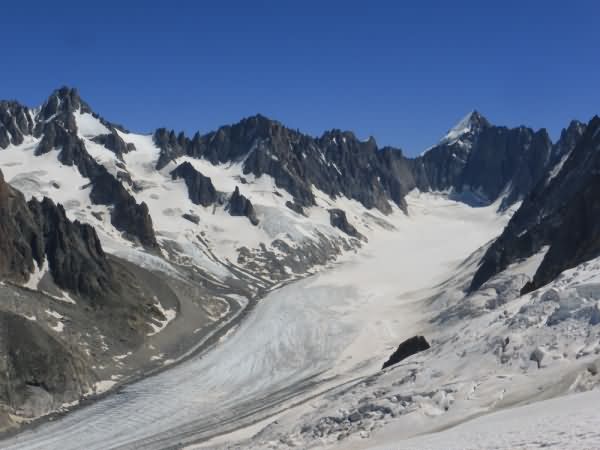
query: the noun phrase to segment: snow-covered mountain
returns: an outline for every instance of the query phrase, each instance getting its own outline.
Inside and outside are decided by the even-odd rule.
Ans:
[[[150,134],[137,134],[100,116],[70,87],[55,90],[40,108],[30,108],[13,101],[0,103],[0,278],[1,360],[0,429],[9,429],[120,385],[125,405],[107,398],[3,442],[6,448],[100,448],[136,445],[151,448],[189,444],[226,433],[211,445],[258,447],[368,446],[362,438],[373,436],[383,444],[457,423],[482,412],[595,386],[600,315],[596,304],[600,231],[597,226],[599,118],[585,124],[573,121],[554,144],[545,130],[495,126],[474,110],[418,158],[407,158],[399,149],[379,148],[373,138],[362,141],[349,131],[333,130],[315,138],[258,114],[206,134],[187,135],[162,128]],[[382,371],[381,366],[400,344],[414,335],[423,335],[432,347]],[[99,433],[81,433],[92,422]],[[402,432],[386,433],[389,422]],[[156,376],[133,382],[151,372]],[[550,386],[558,376],[565,382]]]

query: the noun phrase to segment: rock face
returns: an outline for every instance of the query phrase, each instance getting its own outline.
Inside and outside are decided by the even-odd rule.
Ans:
[[[63,403],[69,403],[92,391],[97,378],[94,373],[100,357],[111,364],[113,355],[138,349],[152,329],[150,323],[164,322],[166,318],[156,306],[156,290],[139,282],[138,276],[154,279],[154,275],[105,254],[94,229],[89,225],[68,219],[62,206],[55,205],[49,198],[25,200],[24,195],[5,182],[0,171],[0,288],[2,301],[0,305],[0,428],[15,425],[10,416],[34,418],[60,408]],[[37,269],[40,281],[30,289],[23,286]],[[158,287],[163,293],[167,283],[151,281],[150,286]]]
[[[39,223],[32,214],[22,194],[9,186],[4,180],[2,173],[0,171],[0,278],[13,280],[19,282],[26,281],[34,270],[36,265],[41,265],[45,251]]]
[[[0,148],[6,148],[9,144],[19,145],[23,142],[24,136],[32,134],[34,125],[33,119],[29,109],[14,101],[0,101]]]
[[[122,159],[124,154],[135,150],[135,145],[130,143],[125,143],[125,141],[119,136],[117,132],[113,129],[110,134],[95,136],[92,140],[97,143],[104,146],[115,153],[119,159]]]
[[[59,407],[64,403],[81,397],[92,388],[95,377],[82,358],[72,352],[35,322],[8,312],[0,311],[0,355],[5,355],[0,360],[0,403],[11,409],[20,411],[26,416],[34,416],[42,411],[50,411]]]
[[[405,359],[415,354],[426,350],[430,348],[430,346],[426,339],[422,336],[414,336],[402,342],[397,349],[383,365],[382,370],[392,365],[396,364]]]
[[[194,168],[189,162],[184,162],[171,172],[171,177],[174,179],[184,179],[188,190],[188,195],[191,201],[195,204],[205,206],[205,207],[211,205],[217,201],[217,192],[212,183],[211,179],[205,176]]]
[[[600,254],[600,228],[598,219],[600,210],[600,118],[594,117],[586,127],[573,124],[563,134],[564,141],[556,144],[566,158],[552,167],[526,198],[501,235],[487,251],[471,283],[471,290],[477,289],[490,278],[516,261],[531,256],[547,245],[549,249],[531,281],[524,286],[522,292],[528,292],[549,282],[560,273]],[[579,139],[573,138],[578,134],[582,135]]]
[[[56,205],[46,197],[42,202],[33,199],[26,203],[22,194],[11,187],[5,182],[0,171],[0,277],[22,282],[27,280],[36,267],[41,267],[46,259],[55,283],[60,287],[74,293],[84,295],[92,299],[99,299],[118,291],[111,268],[102,249],[95,231],[90,225],[68,221],[62,206]]]
[[[359,233],[355,227],[348,222],[345,211],[338,209],[329,209],[330,221],[331,225],[339,229],[351,237],[360,238],[364,237]]]
[[[29,208],[40,224],[50,270],[54,281],[59,287],[93,299],[99,299],[116,294],[119,290],[112,269],[102,248],[96,232],[90,225],[68,221],[62,205],[56,205],[47,197],[41,203],[33,199],[28,202]]]
[[[249,199],[244,196],[240,194],[238,186],[236,187],[228,202],[227,209],[230,215],[235,216],[244,216],[248,218],[252,225],[256,226],[259,222],[257,218],[252,204]]]
[[[413,170],[417,185],[421,190],[450,191],[458,198],[476,205],[484,205],[492,203],[502,195],[506,195],[500,207],[504,209],[525,197],[546,172],[551,161],[553,146],[550,138],[545,130],[534,131],[526,127],[510,128],[493,126],[476,111],[464,118],[437,146],[432,148],[413,162]]]
[[[90,198],[94,204],[113,205],[111,213],[111,223],[118,229],[122,231],[131,239],[136,239],[145,247],[152,250],[158,248],[152,222],[147,205],[143,202],[139,205],[133,197],[116,178],[106,171],[105,167],[99,167],[100,174],[93,178],[93,186],[90,194]]]
[[[318,139],[290,129],[261,115],[257,115],[243,120],[237,124],[223,127],[205,135],[196,134],[191,140],[182,133],[160,129],[154,133],[154,142],[162,150],[156,168],[161,169],[178,156],[185,155],[197,158],[204,158],[215,164],[243,160],[243,170],[245,174],[253,174],[258,177],[264,174],[272,176],[277,186],[289,192],[300,207],[313,205],[315,201],[311,185],[336,198],[343,195],[361,202],[366,208],[377,208],[384,212],[391,212],[390,199],[400,207],[405,208],[404,195],[415,186],[409,163],[399,150],[389,148],[379,149],[372,138],[367,141],[358,140],[352,133],[335,130],[326,133]]]

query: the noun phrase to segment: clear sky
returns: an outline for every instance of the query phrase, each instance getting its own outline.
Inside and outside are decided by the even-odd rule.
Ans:
[[[399,146],[408,154],[416,154],[435,142],[469,110],[477,109],[496,125],[546,127],[554,138],[572,118],[587,120],[600,111],[600,1],[419,1],[261,1],[81,1],[73,2],[28,0],[3,2],[0,11],[2,67],[0,74],[0,98],[17,99],[31,106],[39,105],[53,89],[65,84],[78,87],[83,98],[100,114],[135,131],[149,132],[160,125],[188,132],[207,131],[259,112],[314,135],[329,128],[351,129],[360,137],[374,136],[379,144]]]

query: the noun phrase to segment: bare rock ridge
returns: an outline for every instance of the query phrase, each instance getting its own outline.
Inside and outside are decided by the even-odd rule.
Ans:
[[[131,143],[127,143],[121,138],[114,128],[111,132],[112,133],[95,136],[92,140],[97,143],[104,146],[108,149],[112,151],[122,160],[124,154],[135,150],[135,145]]]
[[[8,185],[0,172],[0,230],[1,235],[0,268],[0,276],[20,282],[27,281],[32,273],[47,261],[55,283],[60,287],[76,294],[82,294],[93,299],[98,299],[118,290],[112,272],[94,229],[90,225],[69,221],[61,205],[56,205],[47,197],[41,202],[34,199],[26,202],[22,194]]]
[[[151,216],[145,203],[138,204],[130,193],[124,188],[122,184],[103,167],[99,165],[97,174],[93,179],[92,189],[90,193],[90,199],[94,204],[113,205],[111,213],[111,223],[118,229],[124,232],[126,237],[138,241],[145,247],[149,249],[154,250],[158,248],[158,244],[156,240]]]
[[[15,101],[0,101],[0,148],[5,148],[9,145],[20,145],[23,141],[25,135],[30,135],[33,133],[34,121],[28,108],[24,107]]]
[[[405,208],[403,196],[414,187],[406,161],[400,151],[378,151],[375,140],[361,141],[351,133],[336,130],[326,133],[321,138],[315,138],[290,129],[261,115],[257,115],[243,120],[234,125],[226,126],[205,135],[195,134],[190,140],[182,133],[160,129],[154,133],[154,142],[162,150],[156,168],[160,169],[179,156],[185,155],[196,158],[206,158],[213,164],[236,162],[242,164],[244,173],[260,177],[263,173],[273,177],[277,186],[289,192],[295,199],[294,203],[302,207],[316,204],[311,185],[333,197],[343,195],[358,200],[368,208],[377,208],[385,212],[390,212],[389,198],[401,208]]]
[[[249,199],[247,199],[244,195],[240,194],[238,185],[236,187],[229,200],[227,207],[229,214],[233,216],[244,216],[248,218],[252,225],[256,226],[259,222],[256,216],[256,214],[253,206]]]
[[[487,251],[471,283],[471,290],[477,289],[493,276],[515,262],[533,255],[545,247],[549,248],[531,282],[523,287],[523,292],[528,292],[550,282],[560,273],[600,254],[600,228],[598,219],[600,210],[600,118],[595,117],[585,126],[574,122],[563,134],[556,148],[560,150],[558,161],[525,199],[502,233]]]
[[[174,179],[184,179],[188,190],[188,195],[191,201],[195,204],[205,206],[209,206],[217,201],[217,192],[210,178],[205,176],[194,168],[189,162],[184,162],[171,172],[171,177]]]

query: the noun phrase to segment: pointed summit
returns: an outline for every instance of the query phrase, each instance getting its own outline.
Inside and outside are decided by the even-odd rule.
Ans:
[[[77,89],[64,86],[55,90],[44,103],[41,108],[40,117],[43,120],[47,120],[61,113],[71,113],[80,109],[90,112],[89,107],[86,103],[81,100]]]
[[[491,126],[490,122],[476,110],[470,112],[461,120],[444,136],[440,142],[440,144],[452,144],[456,142],[466,135],[471,135],[477,133],[483,129]]]

